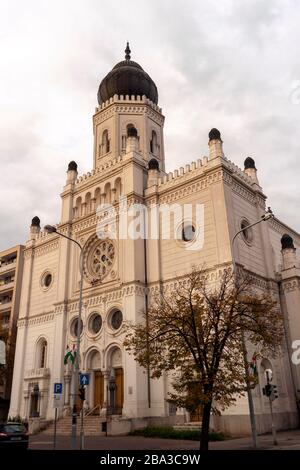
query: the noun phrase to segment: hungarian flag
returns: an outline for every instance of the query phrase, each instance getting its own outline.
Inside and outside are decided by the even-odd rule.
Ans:
[[[72,350],[70,349],[68,345],[67,344],[66,351],[64,358],[64,365],[68,365],[67,364],[69,360],[72,364],[74,364],[76,355],[75,346],[74,344]]]
[[[258,375],[257,361],[259,354],[255,352],[254,353],[250,364],[251,370],[252,368],[253,374],[256,378]]]

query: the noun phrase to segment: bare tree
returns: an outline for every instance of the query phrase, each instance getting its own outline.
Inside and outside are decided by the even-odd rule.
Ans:
[[[245,394],[247,380],[254,387],[256,378],[249,370],[246,375],[241,337],[243,332],[250,343],[262,353],[267,350],[269,354],[276,355],[282,342],[283,326],[281,315],[276,302],[269,291],[259,295],[252,287],[250,277],[244,276],[235,283],[230,269],[220,270],[218,278],[214,283],[210,282],[204,270],[193,269],[189,276],[179,281],[172,291],[161,292],[154,300],[143,323],[130,325],[126,334],[125,347],[135,358],[140,365],[150,368],[152,378],[158,378],[165,372],[172,376],[173,390],[168,397],[179,406],[192,411],[202,405],[202,421],[200,450],[208,450],[209,427],[211,411],[215,407],[223,409],[234,403],[238,396]]]

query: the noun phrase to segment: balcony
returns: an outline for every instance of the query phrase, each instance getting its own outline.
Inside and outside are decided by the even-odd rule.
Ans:
[[[10,310],[12,307],[12,301],[8,301],[10,302],[6,302],[0,303],[0,313],[4,312],[5,311]]]
[[[16,260],[12,261],[14,262],[4,263],[0,266],[0,274],[15,270],[16,268],[16,264],[17,264]]]
[[[48,378],[50,375],[50,369],[48,368],[35,368],[37,369],[32,369],[25,371],[24,378],[27,379],[39,379]]]
[[[3,292],[11,291],[14,287],[14,281],[10,281],[12,282],[5,283],[0,285],[0,293],[5,293]]]

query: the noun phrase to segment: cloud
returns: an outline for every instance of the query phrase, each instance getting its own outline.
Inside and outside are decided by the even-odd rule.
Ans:
[[[298,57],[300,5],[292,0],[284,2],[263,0],[229,0],[208,2],[197,0],[141,0],[102,2],[94,0],[52,1],[27,0],[26,4],[14,0],[0,3],[0,178],[0,249],[26,240],[31,218],[38,214],[44,223],[54,223],[60,220],[60,193],[64,184],[66,167],[70,160],[77,160],[81,173],[91,170],[93,141],[91,117],[97,104],[96,96],[99,83],[117,61],[122,60],[126,41],[130,41],[133,59],[140,63],[157,84],[160,104],[166,117],[165,132],[166,167],[168,171],[207,154],[208,131],[215,126],[221,130],[226,156],[241,166],[245,157],[251,155],[256,161],[261,185],[276,216],[300,231],[300,220],[295,218],[299,204],[299,172],[300,168],[298,132],[300,105],[293,97],[293,84],[300,80],[300,67]]]

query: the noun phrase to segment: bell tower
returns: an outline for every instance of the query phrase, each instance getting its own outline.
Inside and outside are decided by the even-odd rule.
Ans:
[[[125,59],[117,64],[113,68],[100,83],[98,94],[98,106],[93,117],[94,149],[94,169],[100,166],[107,165],[111,161],[126,153],[127,140],[133,133],[137,133],[138,151],[147,167],[150,160],[154,159],[158,161],[159,169],[164,171],[165,167],[163,130],[164,118],[162,111],[158,104],[158,94],[156,85],[148,74],[142,68],[139,64],[131,60],[131,53],[128,42],[125,51]]]

